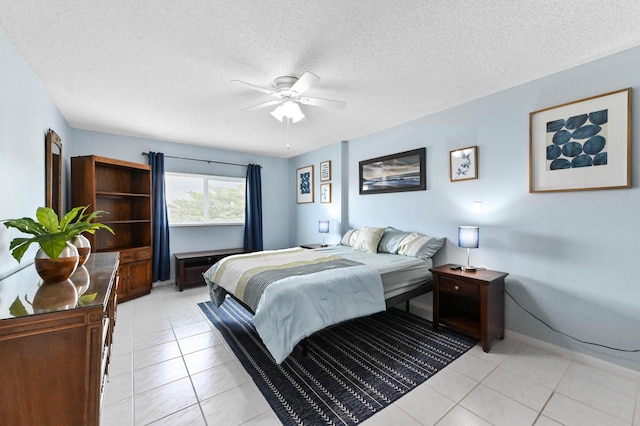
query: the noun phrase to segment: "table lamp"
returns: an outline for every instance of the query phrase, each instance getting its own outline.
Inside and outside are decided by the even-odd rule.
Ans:
[[[328,245],[326,244],[325,243],[325,234],[329,233],[329,221],[323,220],[322,220],[318,222],[318,232],[322,234],[322,242],[320,246],[321,247],[325,247]]]
[[[478,268],[470,265],[469,261],[470,253],[470,248],[479,248],[479,228],[476,226],[459,226],[458,231],[458,247],[467,248],[467,267],[463,266],[462,269],[464,271],[476,271]]]

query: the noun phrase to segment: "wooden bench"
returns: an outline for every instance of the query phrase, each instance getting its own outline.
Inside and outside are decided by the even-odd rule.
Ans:
[[[179,291],[183,291],[185,286],[190,285],[205,284],[202,274],[206,271],[215,263],[226,256],[245,253],[244,248],[234,248],[232,249],[227,249],[174,254],[175,260],[176,283],[179,287]]]

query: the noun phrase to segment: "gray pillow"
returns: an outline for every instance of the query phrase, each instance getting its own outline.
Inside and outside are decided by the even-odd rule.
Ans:
[[[446,238],[437,238],[417,233],[412,233],[404,238],[399,247],[398,254],[407,256],[411,256],[426,259],[432,257],[444,244]]]
[[[392,227],[387,227],[384,232],[378,247],[378,251],[386,253],[395,254],[397,253],[401,242],[404,238],[411,234],[410,232],[406,232],[398,230]]]

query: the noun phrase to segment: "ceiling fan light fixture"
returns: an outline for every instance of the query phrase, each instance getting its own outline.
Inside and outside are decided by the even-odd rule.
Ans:
[[[283,105],[280,105],[270,113],[275,118],[281,122],[283,122],[283,119],[285,114]]]
[[[283,106],[284,115],[290,118],[292,118],[294,114],[298,113],[296,112],[301,112],[299,106],[293,101],[289,99],[285,99],[283,102],[282,106]]]
[[[300,107],[298,103],[294,102],[290,102],[290,103],[289,107],[284,107],[289,109],[290,110],[284,114],[291,118],[293,123],[296,123],[301,120],[305,118],[305,116]]]
[[[290,100],[286,100],[274,110],[271,113],[272,116],[281,122],[283,122],[285,116],[286,117],[292,120],[292,123],[296,123],[305,118],[305,116],[300,107],[296,102]]]

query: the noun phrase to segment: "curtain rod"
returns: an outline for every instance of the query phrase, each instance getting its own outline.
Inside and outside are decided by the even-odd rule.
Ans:
[[[168,155],[163,155],[167,158],[182,159],[182,160],[197,161],[209,163],[212,163],[228,165],[244,167],[248,166],[245,164],[232,163],[228,162],[224,162],[212,160],[208,160],[192,158],[174,156]],[[142,152],[143,157],[144,156],[148,156],[148,152]]]

